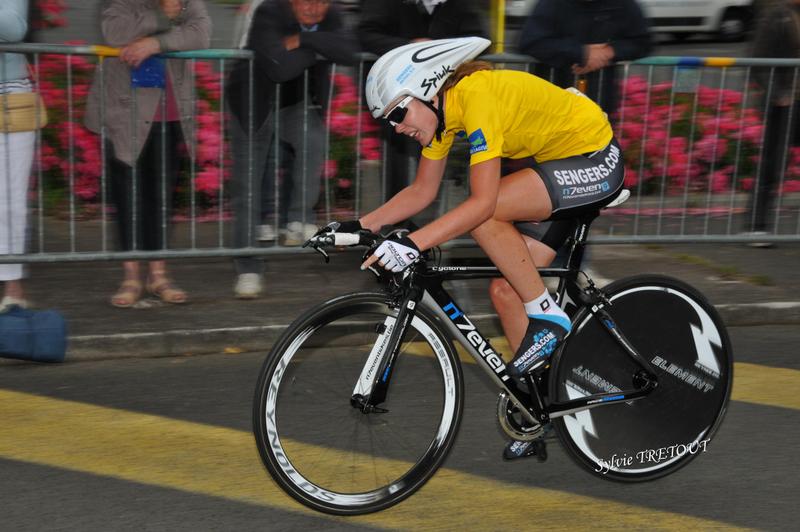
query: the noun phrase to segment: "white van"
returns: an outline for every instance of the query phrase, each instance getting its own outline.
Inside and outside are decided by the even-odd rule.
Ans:
[[[743,38],[753,22],[753,8],[754,0],[638,0],[644,14],[648,19],[653,32],[668,33],[680,38],[693,33],[713,33],[725,40],[738,40]],[[535,6],[537,0],[506,0],[506,23],[512,26],[522,25]]]
[[[753,21],[753,0],[639,0],[640,5],[654,32],[667,33],[680,37],[693,33],[708,33],[717,34],[720,38],[730,41],[744,38]]]

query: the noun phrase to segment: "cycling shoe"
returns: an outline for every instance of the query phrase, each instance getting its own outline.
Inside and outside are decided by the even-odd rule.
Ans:
[[[526,441],[512,440],[507,443],[503,453],[503,459],[509,461],[525,458],[533,456],[537,456],[540,463],[547,459],[546,443],[541,439],[536,439],[531,441]]]
[[[516,354],[508,366],[508,371],[512,376],[517,377],[544,367],[548,359],[569,333],[570,329],[565,327],[554,321],[531,318],[524,338]],[[564,320],[566,327],[570,324]]]

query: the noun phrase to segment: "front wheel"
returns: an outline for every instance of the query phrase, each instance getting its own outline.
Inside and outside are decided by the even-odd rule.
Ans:
[[[403,500],[422,486],[439,467],[454,441],[463,407],[463,379],[453,346],[428,310],[418,305],[415,316],[402,339],[385,401],[366,414],[353,399],[363,389],[364,375],[381,365],[373,354],[380,352],[396,322],[397,310],[382,294],[364,293],[342,296],[317,307],[294,322],[273,347],[260,372],[254,402],[254,433],[261,458],[278,485],[301,503],[322,512],[347,515],[375,512]]]
[[[611,303],[605,307],[622,333],[636,349],[656,370],[658,385],[650,394],[639,400],[585,410],[554,420],[561,442],[578,463],[602,478],[624,481],[650,480],[673,472],[706,451],[724,416],[731,389],[733,365],[731,345],[725,328],[716,310],[701,294],[683,282],[665,276],[637,276],[615,282],[603,289]],[[560,402],[598,393],[608,393],[633,389],[638,366],[585,307],[576,315],[571,335],[551,366],[550,397]]]

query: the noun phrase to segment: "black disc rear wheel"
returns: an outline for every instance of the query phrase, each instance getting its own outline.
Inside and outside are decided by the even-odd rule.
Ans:
[[[604,288],[612,305],[605,307],[623,334],[656,369],[659,385],[650,395],[636,401],[585,410],[556,419],[555,424],[563,444],[578,463],[603,478],[625,481],[650,480],[673,472],[709,449],[709,443],[723,419],[731,389],[733,364],[731,345],[725,328],[716,310],[701,294],[683,282],[665,276],[637,276],[615,282]],[[551,365],[550,396],[560,402],[598,393],[612,392],[635,388],[638,367],[587,308],[576,315],[571,336]]]

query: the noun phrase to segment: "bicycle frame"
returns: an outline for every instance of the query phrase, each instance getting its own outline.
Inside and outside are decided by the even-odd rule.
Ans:
[[[387,342],[381,341],[382,349],[374,352],[367,366],[375,366],[373,357],[388,353],[377,367],[378,371],[369,374],[373,386],[363,386],[371,391],[364,395],[354,395],[353,404],[365,411],[382,411],[377,405],[384,401],[391,379],[391,372],[399,350],[400,339],[414,315],[417,305],[422,304],[438,316],[453,338],[459,341],[498,387],[505,391],[510,399],[529,421],[543,425],[552,419],[583,410],[624,402],[629,402],[645,397],[658,385],[654,369],[646,358],[642,357],[619,329],[605,308],[609,304],[602,291],[596,288],[587,275],[589,287],[584,289],[578,285],[578,274],[584,274],[580,269],[589,226],[597,214],[581,218],[569,244],[567,262],[565,268],[543,268],[538,270],[542,277],[559,277],[557,300],[579,308],[586,307],[621,347],[642,368],[634,377],[634,389],[617,392],[595,394],[568,401],[545,404],[540,386],[547,384],[527,375],[526,382],[532,393],[528,393],[508,373],[507,367],[501,356],[492,348],[490,342],[477,328],[442,285],[443,281],[501,277],[499,270],[487,261],[477,266],[464,265],[428,267],[423,263],[407,274],[402,283],[405,289],[398,299],[399,312]]]

